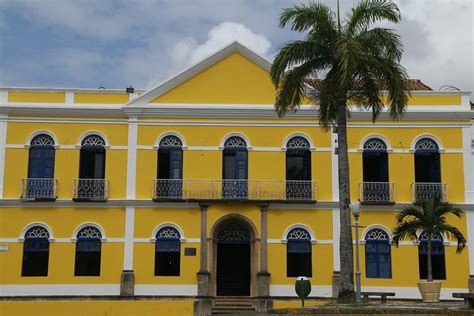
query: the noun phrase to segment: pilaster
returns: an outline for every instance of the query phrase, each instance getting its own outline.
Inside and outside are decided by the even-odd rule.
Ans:
[[[7,127],[7,122],[6,120],[7,116],[1,115],[0,116],[0,199],[3,198],[4,186],[4,181],[5,159],[6,141]]]

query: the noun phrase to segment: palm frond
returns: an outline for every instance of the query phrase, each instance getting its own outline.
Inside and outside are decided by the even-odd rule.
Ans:
[[[397,246],[398,246],[400,241],[406,239],[416,239],[416,234],[423,226],[421,222],[417,219],[413,220],[407,221],[404,221],[400,223],[393,229],[392,234],[392,243]]]
[[[280,27],[283,28],[288,24],[290,24],[292,30],[300,32],[310,29],[321,28],[327,30],[336,29],[335,14],[331,11],[329,7],[323,4],[311,2],[307,5],[297,5],[291,8],[284,8],[280,18]]]
[[[401,14],[396,4],[389,0],[363,0],[354,6],[346,18],[347,32],[352,35],[355,35],[359,32],[368,28],[372,24],[376,22],[386,20],[391,22],[398,23],[401,19]]]
[[[420,220],[420,221],[424,219],[425,215],[419,208],[415,207],[405,207],[397,214],[396,219],[397,223],[401,223],[411,218],[414,219]]]
[[[445,233],[448,237],[449,238],[453,237],[452,238],[456,239],[457,243],[457,247],[456,252],[460,254],[465,247],[467,242],[465,238],[458,228],[455,227],[446,223],[443,226],[439,227],[440,232]]]

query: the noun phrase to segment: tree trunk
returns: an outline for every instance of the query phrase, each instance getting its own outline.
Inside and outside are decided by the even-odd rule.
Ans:
[[[432,267],[431,248],[431,234],[426,234],[428,235],[427,248],[427,281],[429,282],[433,282]]]
[[[349,207],[350,203],[349,163],[348,159],[346,106],[345,101],[340,101],[338,107],[337,119],[338,147],[339,202],[340,214],[340,262],[341,274],[338,298],[339,302],[349,302],[353,301],[355,296],[354,287],[353,244],[352,239],[351,212]]]

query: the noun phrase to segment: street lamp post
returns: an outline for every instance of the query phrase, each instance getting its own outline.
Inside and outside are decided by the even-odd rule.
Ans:
[[[356,246],[355,250],[356,260],[356,269],[355,273],[356,281],[356,304],[360,304],[362,303],[361,294],[361,282],[360,265],[359,244],[359,240],[358,231],[360,226],[359,225],[360,207],[360,203],[350,204],[350,208],[354,217],[354,225],[350,225],[355,228],[355,242]]]

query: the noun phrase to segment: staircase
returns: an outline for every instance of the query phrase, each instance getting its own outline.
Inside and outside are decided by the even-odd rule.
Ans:
[[[232,297],[218,297],[214,299],[212,311],[212,315],[231,314],[247,314],[254,313],[256,310],[254,306],[253,301],[250,297],[237,297],[239,296]]]

